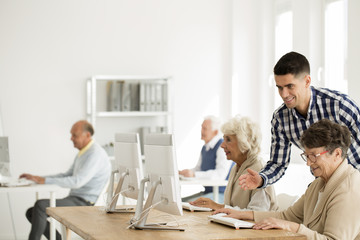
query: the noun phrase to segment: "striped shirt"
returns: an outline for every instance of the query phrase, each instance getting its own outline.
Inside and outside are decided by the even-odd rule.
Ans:
[[[348,162],[356,169],[360,170],[360,135],[359,131],[360,127],[360,111],[356,103],[352,100],[348,96],[337,91],[331,90],[324,88],[319,88],[311,87],[311,95],[309,107],[306,118],[299,114],[296,109],[287,108],[284,103],[274,112],[271,123],[272,127],[271,132],[272,136],[271,145],[270,159],[260,174],[264,181],[263,187],[276,182],[282,177],[289,164],[292,144],[303,150],[304,150],[300,143],[300,138],[303,132],[312,124],[321,119],[325,118],[348,127],[352,135],[352,140],[347,155]]]

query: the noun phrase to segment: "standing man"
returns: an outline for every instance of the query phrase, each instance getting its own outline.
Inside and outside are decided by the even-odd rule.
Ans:
[[[291,144],[303,149],[300,143],[300,136],[309,126],[318,121],[325,118],[348,127],[352,135],[352,141],[347,156],[348,161],[355,169],[360,169],[360,136],[359,132],[360,124],[360,113],[359,108],[354,101],[344,94],[337,91],[331,90],[324,88],[316,88],[311,86],[310,67],[308,60],[301,54],[294,52],[290,52],[281,57],[274,68],[274,73],[276,85],[279,93],[284,102],[273,114],[271,125],[272,125],[271,132],[272,136],[270,158],[263,170],[259,173],[250,169],[247,174],[240,176],[239,183],[243,189],[252,189],[260,187],[265,187],[278,181],[283,175],[290,161]]]
[[[214,116],[208,116],[204,118],[201,130],[201,138],[204,142],[198,162],[195,168],[191,169],[185,169],[179,172],[179,174],[185,177],[194,177],[202,179],[226,179],[227,175],[228,175],[231,162],[227,160],[225,153],[220,147],[223,140],[220,134],[220,126],[221,124],[220,119]],[[205,187],[205,191],[189,197],[182,200],[185,201],[189,201],[193,199],[196,199],[201,196],[205,196],[213,199],[212,197],[213,187]],[[219,187],[219,197],[223,200],[223,194],[226,187]]]
[[[31,174],[21,174],[19,178],[25,178],[34,181],[39,184],[56,184],[62,187],[72,189],[66,198],[56,200],[56,206],[92,206],[98,198],[109,178],[111,171],[111,167],[109,159],[104,149],[92,140],[94,130],[91,124],[83,119],[75,123],[71,129],[71,139],[75,148],[79,149],[79,153],[77,154],[71,167],[67,172],[45,177],[31,175]],[[29,240],[39,240],[43,234],[49,239],[49,224],[47,220],[46,208],[50,206],[49,199],[37,200],[33,208],[27,209],[26,216],[32,225]],[[61,239],[60,233],[56,232],[56,239]]]

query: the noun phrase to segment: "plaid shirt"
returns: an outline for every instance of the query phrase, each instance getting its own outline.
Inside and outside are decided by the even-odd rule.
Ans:
[[[347,156],[348,162],[357,169],[360,169],[360,135],[359,131],[360,127],[360,111],[358,106],[348,96],[337,91],[330,90],[325,88],[319,88],[311,87],[311,99],[306,119],[294,109],[288,109],[284,103],[274,112],[271,123],[272,127],[271,131],[272,135],[271,146],[270,159],[260,174],[264,181],[263,188],[269,184],[273,184],[281,178],[288,166],[290,161],[291,145],[293,144],[302,150],[303,148],[300,143],[300,138],[303,132],[312,124],[321,119],[326,118],[340,124],[348,127],[352,135],[352,142],[348,151]]]

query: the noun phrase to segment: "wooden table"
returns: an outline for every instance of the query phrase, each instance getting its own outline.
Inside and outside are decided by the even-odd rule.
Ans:
[[[150,214],[148,218],[148,222],[158,222],[162,221],[171,222],[176,219],[181,227],[186,229],[183,231],[157,230],[144,230],[126,229],[129,221],[133,215],[132,213],[110,214],[105,213],[104,207],[57,207],[53,208],[47,208],[47,213],[52,217],[60,222],[68,229],[70,229],[80,236],[85,239],[97,239],[101,240],[128,239],[136,240],[153,239],[159,240],[192,239],[196,240],[203,239],[240,239],[244,240],[253,239],[289,239],[304,240],[307,238],[303,235],[297,234],[282,230],[260,230],[244,229],[236,230],[233,228],[219,224],[210,222],[206,219],[210,212],[191,212],[185,211],[183,216],[171,216],[156,210],[151,210]]]

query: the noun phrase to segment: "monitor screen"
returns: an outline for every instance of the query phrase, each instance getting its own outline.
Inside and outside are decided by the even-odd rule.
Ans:
[[[148,212],[148,209],[153,207],[156,209],[170,214],[179,215],[183,215],[180,191],[180,187],[174,142],[173,135],[169,134],[149,134],[145,139],[144,147],[145,159],[145,175],[148,179],[148,196],[144,208],[143,206],[141,217],[137,206],[137,211],[135,214],[135,221],[139,221],[139,223],[134,225],[135,228],[144,229],[170,229],[166,227],[156,226],[146,226],[146,216]],[[184,229],[175,229],[179,231]]]
[[[10,166],[9,154],[8,137],[0,137],[0,178],[3,177],[10,177],[10,173],[9,164]]]
[[[139,135],[136,133],[116,133],[115,136],[114,150],[115,160],[114,164],[115,170],[111,176],[109,192],[108,191],[107,209],[108,213],[114,211],[117,212],[125,209],[115,209],[119,194],[121,194],[126,197],[134,199],[138,199],[139,188],[140,182],[143,177],[142,163],[140,150],[140,146]],[[115,192],[113,190],[114,185],[115,173],[119,173],[119,180]]]

